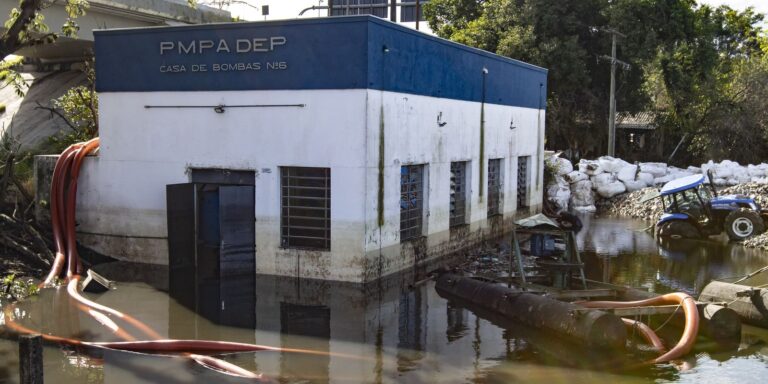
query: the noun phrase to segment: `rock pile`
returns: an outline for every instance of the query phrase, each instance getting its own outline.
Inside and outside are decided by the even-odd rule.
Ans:
[[[601,211],[614,216],[619,216],[630,217],[643,220],[657,221],[663,212],[662,204],[660,199],[654,199],[640,204],[641,198],[648,193],[655,191],[657,189],[648,187],[637,191],[616,196],[612,199],[606,200],[601,205]]]

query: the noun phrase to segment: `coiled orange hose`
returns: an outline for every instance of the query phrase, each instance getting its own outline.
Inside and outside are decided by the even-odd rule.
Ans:
[[[260,345],[204,340],[162,340],[161,335],[145,324],[129,315],[87,299],[79,291],[82,269],[76,242],[75,219],[77,191],[77,180],[85,157],[99,148],[99,139],[95,138],[87,142],[75,144],[67,148],[57,160],[53,175],[51,189],[51,216],[56,255],[52,268],[40,287],[50,286],[57,277],[61,275],[66,264],[67,293],[78,303],[77,307],[113,332],[126,342],[86,342],[74,339],[51,335],[41,335],[45,340],[76,346],[84,346],[140,352],[168,352],[179,353],[204,366],[225,374],[260,381],[266,380],[264,376],[244,369],[222,360],[209,356],[199,355],[203,352],[216,353],[271,351],[323,355],[332,355],[356,359],[362,358],[356,356],[301,349],[280,348]],[[129,324],[154,340],[148,341],[135,341],[134,337],[109,318],[110,315]],[[21,333],[38,333],[15,322],[12,315],[12,305],[5,308],[5,325]]]
[[[631,319],[626,318],[622,318],[622,320],[628,329],[637,330],[641,335],[647,341],[658,351],[662,353],[666,352],[666,349],[661,340],[658,336],[652,329],[642,322]]]
[[[694,298],[687,294],[678,292],[663,295],[653,298],[642,300],[625,302],[609,301],[589,301],[575,303],[588,308],[622,308],[646,306],[680,304],[683,308],[686,321],[682,336],[676,345],[666,353],[653,360],[654,363],[662,363],[677,359],[689,353],[694,346],[698,332],[699,324],[699,318],[698,309]]]

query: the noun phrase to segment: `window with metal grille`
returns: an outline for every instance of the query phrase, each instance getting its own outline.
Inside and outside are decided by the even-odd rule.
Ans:
[[[488,164],[488,206],[487,204],[488,212],[487,211],[488,217],[501,214],[501,159],[489,159]]]
[[[517,193],[517,209],[528,207],[528,180],[529,156],[518,157]]]
[[[467,196],[466,181],[467,162],[452,162],[450,166],[451,177],[450,178],[450,215],[449,224],[451,227],[466,224],[466,200]]]
[[[415,0],[404,0],[401,7],[400,20],[402,22],[416,22],[416,9]],[[419,20],[424,22],[425,18],[423,12],[424,8],[424,4],[428,3],[428,0],[419,0]],[[407,4],[413,4],[411,5],[405,5]]]
[[[388,0],[335,0],[333,4],[333,8],[330,15],[335,16],[360,15],[368,14],[383,18],[388,17]],[[364,5],[380,5],[377,7],[364,7]]]
[[[322,250],[330,250],[331,246],[331,173],[330,168],[288,167],[281,167],[281,243],[282,247],[315,249]]]
[[[422,236],[423,213],[424,201],[424,165],[408,165],[401,168],[400,229],[400,234],[401,242],[420,237]]]

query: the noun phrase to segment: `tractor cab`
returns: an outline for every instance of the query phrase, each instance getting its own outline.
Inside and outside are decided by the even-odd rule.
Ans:
[[[718,197],[712,183],[706,184],[706,175],[693,175],[671,181],[664,185],[658,194],[662,201],[664,212],[657,224],[657,231],[660,237],[679,238],[700,238],[719,234],[725,231],[732,240],[742,240],[760,233],[764,231],[765,227],[763,216],[765,215],[753,199],[746,196],[734,195]]]

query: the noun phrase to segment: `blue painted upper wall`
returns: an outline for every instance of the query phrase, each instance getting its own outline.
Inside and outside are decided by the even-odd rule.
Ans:
[[[96,87],[98,92],[214,91],[235,90],[364,89],[374,89],[470,101],[484,101],[495,104],[544,109],[546,104],[546,70],[538,67],[427,35],[372,16],[353,16],[268,22],[213,24],[204,25],[95,31]]]

